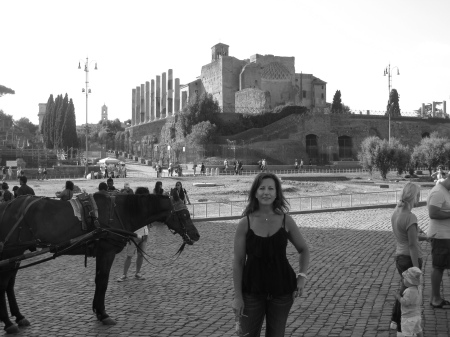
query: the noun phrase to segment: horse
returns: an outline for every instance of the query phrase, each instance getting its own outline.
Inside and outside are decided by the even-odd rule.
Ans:
[[[112,265],[116,254],[122,251],[128,240],[135,235],[133,232],[155,221],[164,222],[174,234],[179,234],[183,240],[182,250],[186,244],[191,245],[201,237],[191,220],[188,208],[174,210],[170,197],[161,195],[141,195],[119,194],[112,196],[106,193],[94,193],[93,197],[98,209],[97,226],[91,225],[85,231],[80,224],[80,220],[75,215],[70,202],[35,196],[21,196],[7,203],[0,204],[0,320],[5,324],[4,329],[7,333],[17,333],[20,327],[27,326],[31,324],[20,311],[16,299],[14,288],[16,276],[22,257],[39,253],[39,247],[43,253],[46,250],[55,254],[50,259],[60,255],[83,255],[96,257],[95,291],[92,306],[97,319],[105,325],[113,325],[117,324],[105,311],[105,297]],[[8,299],[11,315],[16,317],[16,325],[9,318],[5,297],[5,293]],[[35,252],[24,254],[28,250]]]

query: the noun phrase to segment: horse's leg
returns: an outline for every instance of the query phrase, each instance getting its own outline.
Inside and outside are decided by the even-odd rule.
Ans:
[[[6,289],[6,292],[8,299],[11,315],[16,317],[16,323],[20,326],[29,326],[30,324],[29,322],[20,312],[17,302],[14,289],[17,272],[17,270],[16,269],[11,277]]]
[[[12,275],[12,272],[2,272],[0,275],[0,319],[5,325],[4,330],[8,333],[15,333],[19,332],[18,326],[10,321],[6,303],[6,299],[5,295],[7,290],[8,284]]]
[[[96,273],[95,282],[96,286],[94,298],[93,303],[93,311],[97,314],[97,319],[105,325],[114,325],[117,323],[107,315],[105,308],[105,295],[107,290],[110,272],[115,256],[117,248],[105,242],[100,241],[97,251],[96,264]]]

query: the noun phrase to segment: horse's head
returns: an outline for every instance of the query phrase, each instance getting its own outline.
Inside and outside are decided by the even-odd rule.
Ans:
[[[200,236],[198,231],[194,225],[191,219],[188,209],[185,207],[180,209],[174,208],[170,213],[166,220],[164,221],[168,228],[175,233],[179,234],[183,239],[184,243],[191,245],[195,242],[199,240]]]

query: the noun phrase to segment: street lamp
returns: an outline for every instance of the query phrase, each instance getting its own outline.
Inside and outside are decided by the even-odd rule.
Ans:
[[[82,92],[86,94],[86,135],[85,133],[86,139],[86,153],[85,172],[85,177],[87,177],[88,173],[88,120],[88,96],[91,92],[91,90],[89,87],[88,75],[90,62],[89,61],[87,56],[84,65],[84,70],[86,74],[85,79],[85,88],[82,88]],[[90,63],[95,62],[95,66],[94,70],[97,70],[97,62],[95,61],[90,61],[92,62]],[[79,64],[78,69],[81,69],[81,61],[79,61]]]
[[[390,96],[392,84],[392,78],[395,73],[390,72],[393,71],[396,67],[397,71],[397,75],[400,75],[399,70],[400,69],[396,66],[395,66],[391,68],[390,64],[385,68],[384,72],[384,76],[388,75],[388,93],[389,97],[388,102],[388,112],[387,110],[388,115],[389,125],[388,124],[389,129],[389,133],[388,138],[390,144],[391,132],[391,125],[390,120],[391,116],[391,112],[390,105],[391,107]]]

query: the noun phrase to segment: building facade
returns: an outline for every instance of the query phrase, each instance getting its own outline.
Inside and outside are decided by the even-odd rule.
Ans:
[[[270,111],[277,106],[289,103],[306,107],[312,110],[326,109],[326,82],[310,74],[295,73],[295,57],[290,57],[256,54],[245,60],[241,60],[229,55],[229,45],[220,43],[213,46],[211,50],[211,62],[201,68],[201,76],[183,87],[182,92],[186,92],[187,102],[204,93],[210,93],[218,102],[224,113],[260,111]],[[186,102],[182,101],[182,109]]]

